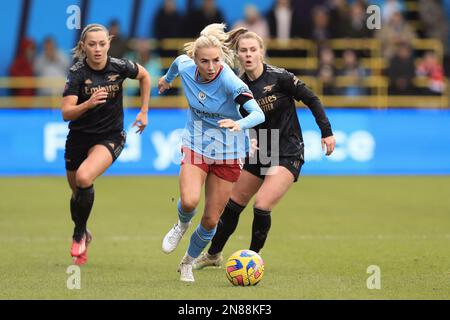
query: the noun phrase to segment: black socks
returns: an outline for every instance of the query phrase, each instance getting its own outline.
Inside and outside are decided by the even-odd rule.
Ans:
[[[238,224],[240,213],[246,208],[238,204],[231,199],[230,198],[220,219],[218,224],[216,233],[211,242],[211,245],[207,254],[214,255],[222,251],[227,241],[231,235],[235,230]]]
[[[252,237],[251,241],[250,250],[254,251],[258,253],[263,247],[267,237],[269,230],[271,226],[271,211],[267,211],[256,208],[254,208],[254,218],[252,226]]]
[[[94,189],[92,184],[90,187],[85,188],[77,187],[77,191],[75,196],[72,196],[70,203],[71,213],[72,219],[75,223],[75,227],[73,237],[76,241],[80,241],[86,231],[86,227],[87,223],[94,201]]]
[[[215,255],[223,250],[226,243],[231,235],[235,230],[238,224],[239,218],[241,213],[245,207],[241,206],[230,199],[219,221],[216,233],[211,242],[211,245],[208,251],[208,255]],[[252,234],[250,250],[258,252],[263,248],[269,231],[271,226],[271,211],[267,211],[260,209],[254,207],[254,217],[252,227]]]

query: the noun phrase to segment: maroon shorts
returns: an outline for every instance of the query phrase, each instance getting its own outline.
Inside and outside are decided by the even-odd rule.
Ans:
[[[183,155],[181,165],[188,163],[194,165],[198,167],[207,173],[211,172],[211,173],[224,180],[231,182],[236,182],[240,175],[242,169],[243,163],[240,159],[236,159],[218,160],[205,157],[203,155],[199,154],[188,148],[183,146],[181,151]]]

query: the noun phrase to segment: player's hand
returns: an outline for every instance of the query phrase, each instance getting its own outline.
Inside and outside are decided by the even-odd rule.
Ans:
[[[88,104],[89,108],[93,108],[98,105],[106,102],[106,101],[108,94],[105,88],[101,88],[93,93],[88,101]]]
[[[224,119],[218,121],[219,127],[223,128],[227,128],[230,129],[231,132],[238,131],[242,130],[241,129],[238,123],[230,119]]]
[[[334,150],[336,142],[334,136],[330,136],[328,137],[322,138],[321,142],[322,144],[322,150],[325,151],[325,146],[326,148],[326,154],[327,156],[331,155]]]
[[[146,112],[141,112],[143,111],[139,112],[132,126],[133,127],[137,126],[138,128],[139,129],[135,132],[141,134],[142,134],[148,123],[148,117]]]
[[[171,84],[166,81],[164,76],[158,80],[158,84],[159,94],[165,93],[164,92],[172,87]]]
[[[250,157],[253,157],[254,153],[255,155],[256,150],[259,150],[259,147],[257,146],[258,142],[257,139],[253,138],[251,139],[250,140],[250,152],[249,150]]]

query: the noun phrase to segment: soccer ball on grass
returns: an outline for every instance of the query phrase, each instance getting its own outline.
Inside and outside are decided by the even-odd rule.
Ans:
[[[264,263],[261,257],[256,252],[249,250],[239,250],[231,255],[228,260],[226,264],[226,275],[229,281],[235,286],[252,286],[258,284],[262,278],[264,273]]]

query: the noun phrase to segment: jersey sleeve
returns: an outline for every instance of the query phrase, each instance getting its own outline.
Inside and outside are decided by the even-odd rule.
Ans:
[[[235,102],[241,104],[243,108],[247,111],[248,115],[241,119],[237,121],[242,130],[247,129],[254,127],[265,121],[265,117],[263,112],[255,100],[252,93],[246,84],[238,77],[237,77],[229,67],[225,67],[224,81],[223,82],[226,88],[228,94],[231,94]]]
[[[187,62],[192,61],[193,60],[186,55],[180,55],[173,61],[166,74],[165,73],[165,78],[166,82],[171,83],[179,74],[183,67],[183,65]]]
[[[129,78],[134,79],[136,78],[139,72],[139,69],[137,63],[133,61],[126,59],[120,59],[124,62],[123,67],[122,73],[125,78]]]
[[[265,116],[263,112],[256,101],[253,99],[249,100],[243,104],[243,108],[248,112],[248,115],[242,119],[238,120],[237,122],[241,129],[248,129],[256,126],[264,122],[265,120]]]
[[[223,83],[225,87],[228,94],[232,95],[233,99],[233,100],[238,101],[240,95],[253,99],[253,95],[249,88],[248,87],[240,78],[235,75],[231,69],[227,66],[225,66],[224,73]]]
[[[319,98],[315,95],[313,91],[308,88],[303,81],[299,80],[295,75],[287,71],[281,75],[280,82],[280,86],[284,93],[288,95],[293,97],[296,101],[301,101],[310,109],[314,116],[317,124],[321,131],[322,137],[327,137],[333,135],[330,123],[326,115],[322,104]]]
[[[81,82],[76,72],[69,72],[65,85],[63,92],[63,97],[69,96],[72,95],[79,96],[80,90],[80,84]]]

